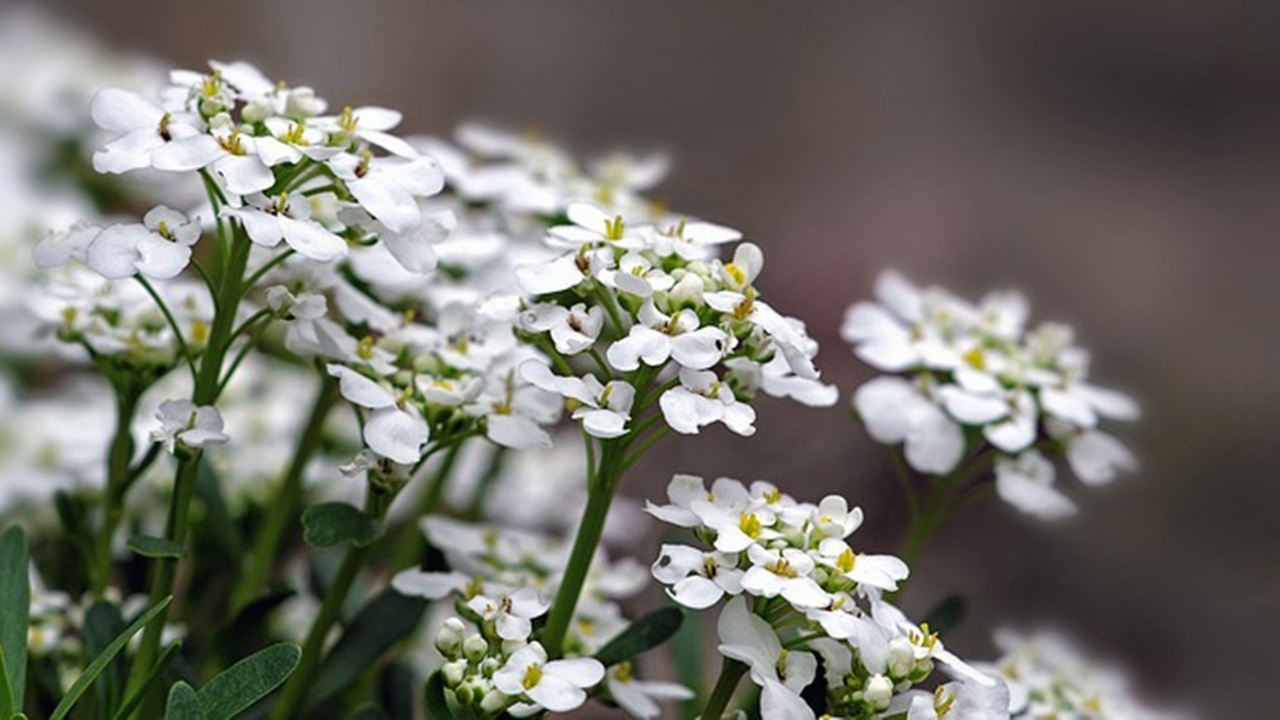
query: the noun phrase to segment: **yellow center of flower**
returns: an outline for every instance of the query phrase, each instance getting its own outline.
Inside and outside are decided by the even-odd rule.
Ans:
[[[956,699],[955,695],[946,691],[943,687],[939,687],[935,690],[934,701],[934,706],[936,714],[940,718],[946,717],[949,714]]]
[[[986,360],[983,351],[980,347],[976,347],[963,355],[963,358],[973,367],[980,370],[986,370]]]
[[[538,685],[542,678],[544,673],[541,667],[532,664],[527,667],[524,679],[523,678],[522,685],[525,690],[529,690]]]
[[[341,130],[347,133],[351,133],[355,131],[359,120],[350,106],[345,106],[339,116],[337,120],[338,125]]]
[[[750,538],[755,539],[759,537],[762,531],[762,524],[758,517],[752,513],[745,513],[740,516],[738,525],[740,530]]]
[[[853,570],[857,561],[857,554],[850,548],[845,548],[839,556],[836,563],[838,568],[842,572],[847,574]]]
[[[609,240],[619,240],[623,238],[625,227],[625,222],[621,216],[615,216],[614,220],[605,220],[605,237]]]

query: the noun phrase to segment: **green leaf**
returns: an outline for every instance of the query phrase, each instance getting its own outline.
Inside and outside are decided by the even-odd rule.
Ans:
[[[197,694],[201,706],[208,720],[229,720],[255,703],[283,683],[296,668],[301,657],[301,650],[298,646],[287,643],[280,643],[264,649],[236,663],[209,681]]]
[[[445,695],[444,679],[440,671],[436,671],[427,680],[424,690],[425,707],[428,718],[448,718],[452,717]]]
[[[134,635],[153,620],[160,616],[172,601],[172,596],[168,596],[155,604],[113,640],[105,650],[96,657],[72,685],[50,716],[50,720],[63,720],[83,694]]]
[[[951,595],[940,602],[926,617],[925,623],[929,625],[931,631],[944,635],[958,626],[963,619],[967,612],[967,603],[964,598],[958,595]]]
[[[145,535],[134,535],[127,540],[127,548],[138,555],[149,558],[171,558],[176,559],[185,554],[185,547],[178,543],[162,538]]]
[[[209,720],[203,711],[195,690],[187,683],[180,681],[171,686],[166,705],[165,720]]]
[[[607,667],[612,666],[635,657],[665,642],[679,630],[683,620],[683,613],[678,607],[665,607],[639,619],[608,643],[597,653],[596,658]]]
[[[29,626],[30,595],[27,541],[23,529],[17,525],[11,525],[0,536],[0,654],[3,658],[3,688],[0,693],[8,696],[8,704],[0,696],[0,714],[5,716],[22,710],[26,683],[27,641]]]
[[[344,689],[371,665],[388,649],[408,636],[416,626],[427,606],[426,600],[403,596],[393,590],[387,590],[365,605],[357,615],[347,626],[342,636],[322,662],[313,680],[304,709],[312,708]]]
[[[167,668],[172,657],[182,646],[182,641],[176,641],[167,647],[166,647],[150,670],[140,686],[136,690],[116,711],[112,716],[112,720],[126,720],[132,715],[135,708],[140,705],[147,695],[152,685],[156,680]]]
[[[2,717],[13,714],[16,709],[11,688],[9,684],[8,672],[4,657],[4,653],[0,650],[0,717]]]
[[[347,720],[390,720],[390,717],[383,709],[372,703],[366,703],[356,707]]]
[[[87,656],[93,657],[104,651],[116,636],[125,629],[125,623],[118,607],[113,603],[106,601],[98,601],[91,606],[85,615],[84,630],[85,651]],[[115,662],[104,671],[101,682],[97,683],[96,692],[101,707],[113,707],[117,705],[120,687],[120,663]]]
[[[366,546],[378,538],[382,532],[382,525],[378,520],[349,504],[340,502],[327,502],[308,507],[303,513],[304,539],[313,546],[324,547],[347,543],[361,547]]]

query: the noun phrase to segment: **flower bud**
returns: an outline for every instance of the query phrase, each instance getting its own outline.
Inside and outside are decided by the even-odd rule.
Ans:
[[[509,703],[509,699],[505,694],[495,689],[487,693],[482,699],[480,705],[480,710],[489,715],[496,715],[506,708]]]
[[[465,656],[468,660],[474,663],[478,663],[488,655],[489,651],[488,641],[483,638],[480,634],[473,634],[464,641],[462,649]]]
[[[459,686],[466,674],[468,666],[465,660],[458,660],[446,663],[441,668],[441,672],[446,686],[452,688]]]
[[[893,681],[883,675],[878,674],[870,677],[867,682],[864,694],[864,700],[877,711],[887,709],[893,697],[894,689]]]
[[[890,644],[889,649],[888,668],[890,677],[900,678],[907,676],[913,671],[915,664],[915,653],[911,644],[906,638],[895,638]]]
[[[265,100],[256,100],[246,104],[243,109],[241,115],[242,120],[249,123],[257,123],[263,121],[272,115],[272,109],[269,103]]]
[[[703,304],[704,284],[700,277],[691,273],[687,273],[669,290],[669,298],[672,305],[679,307],[698,307]]]
[[[455,658],[458,650],[463,641],[466,628],[460,619],[450,617],[441,627],[435,638],[435,646],[446,658]]]

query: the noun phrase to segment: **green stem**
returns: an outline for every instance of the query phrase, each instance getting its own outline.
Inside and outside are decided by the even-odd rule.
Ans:
[[[321,444],[325,422],[339,395],[336,382],[326,375],[321,377],[319,388],[292,458],[271,500],[267,505],[267,513],[247,569],[238,583],[232,599],[233,612],[238,612],[256,597],[267,584],[290,519],[295,513],[303,495],[303,479],[305,471]]]
[[[115,535],[123,515],[123,502],[132,474],[130,468],[134,447],[132,436],[132,425],[137,403],[137,394],[130,388],[116,388],[116,429],[108,454],[107,486],[104,498],[103,520],[96,549],[97,553],[95,565],[91,571],[93,597],[102,598],[110,579],[113,547]]]
[[[604,524],[621,476],[620,457],[625,448],[610,441],[603,441],[599,470],[588,486],[588,500],[564,575],[540,639],[550,657],[557,658],[562,654],[565,639],[591,564],[603,534]]]
[[[328,634],[338,620],[354,582],[359,575],[371,550],[371,545],[357,546],[353,544],[347,546],[339,568],[328,588],[318,614],[314,619],[303,644],[301,659],[297,668],[286,683],[269,716],[270,720],[283,720],[296,716],[305,693],[310,687],[313,676],[318,667]],[[377,490],[371,481],[368,487],[365,506],[366,512],[377,519],[382,520],[394,497],[394,493]]]
[[[223,363],[230,345],[238,303],[241,296],[241,284],[252,245],[243,233],[235,233],[231,250],[220,280],[217,308],[207,345],[202,356],[192,395],[192,402],[197,406],[214,405],[220,392],[220,377]],[[202,455],[197,451],[183,454],[178,463],[165,531],[165,539],[180,545],[186,542],[191,501]],[[170,609],[162,613],[145,629],[132,668],[126,694],[140,691],[158,655],[164,627]],[[151,605],[173,594],[177,560],[172,558],[159,558],[152,563],[149,593]],[[134,716],[155,717],[161,715],[156,703],[160,699],[157,693],[148,693],[148,699]]]
[[[150,296],[162,314],[174,335],[180,352],[194,379],[197,374],[194,358],[187,344],[180,328],[167,305],[149,281],[139,274],[134,277]]]
[[[748,666],[742,662],[725,657],[723,661],[720,675],[704,710],[701,716],[702,720],[720,720],[723,716],[741,679],[747,672]]]

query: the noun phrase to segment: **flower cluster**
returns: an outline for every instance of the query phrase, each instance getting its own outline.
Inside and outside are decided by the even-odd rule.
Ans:
[[[405,570],[396,575],[391,585],[401,593],[436,600],[452,598],[458,616],[446,622],[436,642],[447,662],[442,668],[446,683],[457,702],[489,718],[503,711],[531,713],[542,707],[559,713],[583,704],[588,688],[618,704],[637,718],[657,717],[658,699],[687,699],[691,694],[680,686],[636,679],[628,662],[606,670],[592,656],[629,625],[617,601],[643,589],[643,571],[631,560],[612,562],[598,551],[581,601],[577,607],[565,647],[566,660],[549,662],[543,646],[529,640],[537,622],[548,610],[571,546],[556,537],[505,527],[471,524],[436,516],[423,521],[423,528],[430,541],[444,552],[450,571]]]
[[[1184,715],[1149,708],[1134,697],[1125,677],[1115,669],[1098,665],[1085,658],[1074,645],[1056,633],[1041,631],[1028,635],[1004,629],[995,634],[996,645],[1003,654],[988,670],[1003,677],[1010,689],[1012,718],[1033,719],[1051,717],[1063,720],[1174,720]]]
[[[1125,395],[1089,383],[1089,353],[1075,344],[1072,328],[1054,322],[1027,329],[1028,303],[1022,295],[1011,292],[990,293],[975,305],[939,288],[920,289],[890,270],[877,278],[875,303],[861,302],[850,307],[841,332],[852,345],[859,358],[888,375],[868,381],[855,392],[852,404],[874,439],[885,444],[903,444],[906,461],[921,473],[943,476],[953,472],[976,443],[989,445],[995,455],[996,489],[1004,500],[1028,513],[1048,518],[1074,513],[1075,505],[1054,486],[1054,468],[1049,458],[1061,452],[1080,481],[1090,484],[1104,483],[1136,465],[1133,456],[1117,439],[1098,428],[1103,419],[1130,420],[1138,416],[1137,404]]]
[[[669,504],[646,507],[657,518],[692,531],[708,548],[664,544],[651,573],[679,604],[705,610],[727,596],[731,598],[719,617],[720,653],[746,664],[754,682],[763,688],[761,711],[769,718],[814,718],[814,712],[799,695],[814,679],[821,656],[827,679],[827,713],[852,719],[876,717],[892,708],[919,702],[911,689],[931,676],[936,661],[962,682],[934,697],[938,709],[970,697],[988,704],[992,713],[962,717],[999,717],[1001,691],[997,684],[950,653],[930,628],[913,623],[880,595],[908,577],[908,567],[894,556],[858,553],[846,540],[862,524],[862,511],[833,495],[816,505],[798,502],[768,482],[758,481],[747,487],[729,478],[716,479],[709,491],[701,478],[677,474],[668,488]]]
[[[758,392],[794,398],[811,406],[834,403],[835,389],[821,384],[812,362],[818,348],[799,321],[782,315],[761,300],[753,284],[763,268],[763,253],[752,243],[739,244],[730,263],[710,256],[716,247],[739,239],[739,232],[711,223],[672,217],[632,227],[622,215],[610,215],[595,205],[578,202],[567,207],[568,224],[551,227],[546,243],[562,251],[554,259],[518,270],[520,287],[537,300],[523,304],[517,322],[557,364],[558,374],[544,365],[525,364],[520,374],[538,387],[565,397],[577,406],[574,416],[588,433],[603,440],[629,433],[633,416],[644,409],[636,400],[654,380],[662,381],[657,399],[665,424],[680,434],[695,434],[708,424],[721,423],[742,436],[754,433],[755,412],[749,403]],[[573,369],[569,358],[589,358],[595,363],[586,374]]]

